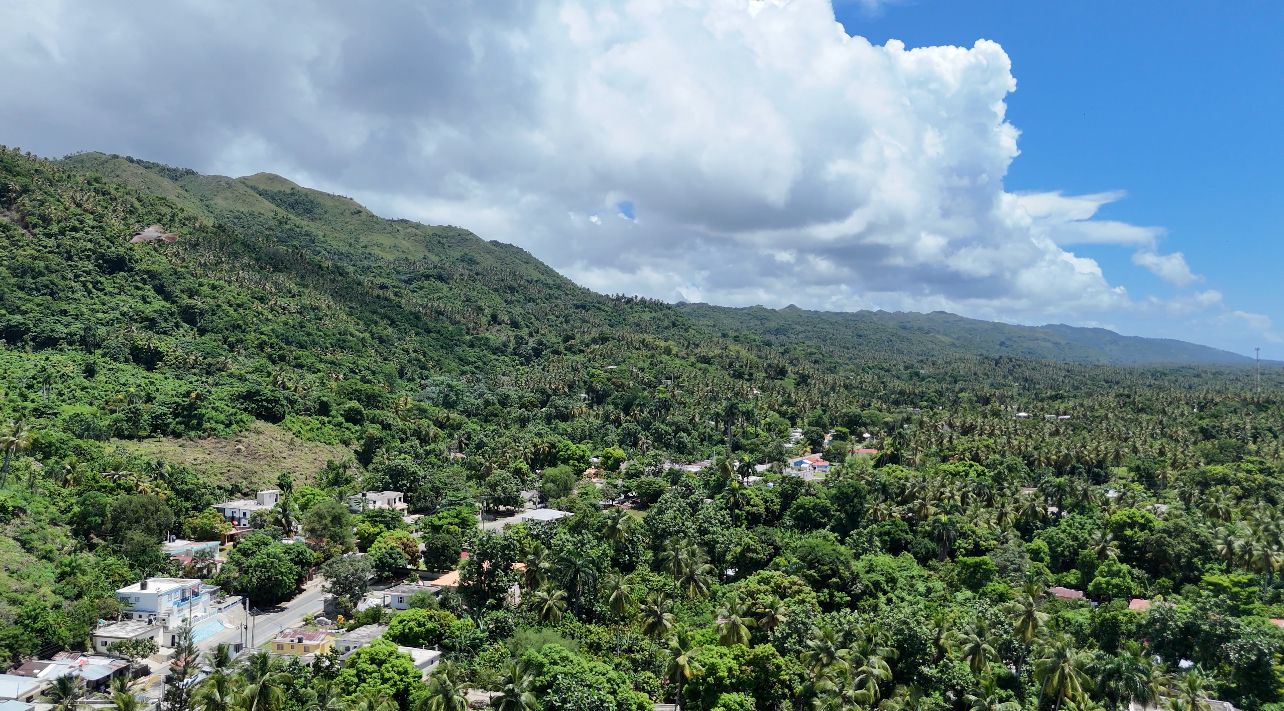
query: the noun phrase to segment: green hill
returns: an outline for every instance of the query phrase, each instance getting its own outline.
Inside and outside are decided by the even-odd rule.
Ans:
[[[653,300],[599,295],[577,286],[517,247],[481,239],[463,229],[379,218],[348,198],[311,190],[269,173],[230,179],[118,156],[89,153],[51,162],[9,151],[0,153],[0,229],[9,252],[0,272],[0,371],[11,404],[5,417],[45,421],[87,440],[230,437],[263,420],[309,442],[347,447],[365,467],[383,453],[411,448],[419,462],[443,461],[458,451],[498,466],[541,466],[559,446],[623,447],[697,458],[724,446],[729,422],[740,445],[761,453],[779,445],[781,431],[808,418],[860,421],[853,413],[957,404],[963,396],[1010,407],[1063,402],[1069,393],[1122,393],[1156,387],[1200,388],[1213,381],[1240,388],[1243,374],[1218,367],[1244,359],[1191,344],[1130,338],[1092,329],[1009,326],[941,314],[835,313],[664,304]],[[179,235],[178,241],[132,244],[129,236],[154,222]],[[1158,363],[1197,365],[1197,370],[1114,370],[1100,365]]]
[[[845,313],[806,311],[793,306],[775,310],[758,307],[735,309],[699,304],[682,304],[683,311],[697,321],[713,327],[744,329],[780,342],[803,340],[822,342],[831,347],[858,352],[872,348],[892,348],[905,355],[926,351],[1005,356],[1108,365],[1156,365],[1201,364],[1247,365],[1252,359],[1230,352],[1176,340],[1124,336],[1105,329],[1054,325],[1031,327],[971,319],[944,312],[920,313],[865,311]]]

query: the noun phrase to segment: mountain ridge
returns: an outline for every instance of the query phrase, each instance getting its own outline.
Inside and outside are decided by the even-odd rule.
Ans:
[[[833,312],[804,309],[792,304],[780,309],[677,303],[671,307],[710,326],[759,329],[760,336],[787,332],[795,337],[834,341],[833,334],[818,334],[818,329],[840,326],[889,334],[897,330],[921,335],[946,348],[991,356],[1016,356],[1064,362],[1109,365],[1249,365],[1254,361],[1247,356],[1183,340],[1125,335],[1106,329],[1058,324],[1027,326],[970,318],[947,312],[897,312],[878,310]],[[282,213],[318,224],[334,233],[349,233],[345,239],[335,238],[347,259],[364,260],[370,253],[393,260],[428,256],[425,243],[418,239],[424,230],[451,237],[456,246],[466,249],[510,250],[506,255],[528,262],[522,266],[542,272],[540,281],[561,281],[560,287],[590,293],[518,246],[485,239],[462,228],[424,225],[410,220],[381,218],[350,198],[301,186],[282,176],[265,172],[239,177],[208,175],[138,159],[93,152],[70,155],[59,163],[81,170],[97,172],[140,189],[175,200],[212,220],[233,211],[271,217]],[[765,325],[760,319],[743,317],[755,309],[776,313],[786,322]],[[858,333],[837,340],[846,347],[855,347]]]

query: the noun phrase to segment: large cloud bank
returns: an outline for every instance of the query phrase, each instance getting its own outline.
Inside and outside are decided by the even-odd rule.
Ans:
[[[1094,218],[1099,208],[1122,195],[1013,194],[1004,189],[1004,175],[1018,153],[1018,130],[1005,120],[1005,99],[1017,86],[1003,48],[983,39],[969,48],[878,46],[846,33],[825,0],[751,0],[591,2],[181,3],[134,4],[127,15],[104,4],[65,5],[41,1],[0,10],[0,38],[8,47],[0,89],[25,101],[0,104],[0,125],[15,127],[29,148],[56,152],[99,147],[235,175],[267,169],[360,198],[383,214],[465,226],[488,238],[518,243],[580,283],[601,291],[730,304],[800,305],[817,308],[941,309],[1006,320],[1116,323],[1182,314],[1269,332],[1269,319],[1228,309],[1216,291],[1182,292],[1201,280],[1180,253],[1161,250],[1162,230]],[[1109,280],[1098,263],[1071,250],[1086,243],[1128,250],[1132,263],[1177,288],[1176,296],[1135,295]]]

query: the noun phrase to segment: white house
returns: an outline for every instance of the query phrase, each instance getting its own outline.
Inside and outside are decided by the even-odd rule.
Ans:
[[[348,506],[354,513],[374,509],[391,509],[405,512],[409,505],[405,502],[404,493],[395,491],[363,491],[348,498]]]
[[[435,596],[440,592],[441,586],[408,583],[391,587],[382,591],[382,605],[387,608],[399,610],[409,609],[410,598],[415,594],[421,592],[427,592]]]
[[[247,526],[252,513],[273,508],[280,499],[280,490],[271,489],[257,492],[255,500],[245,499],[235,500],[216,504],[212,507],[236,526]]]
[[[160,645],[161,625],[141,620],[131,619],[100,626],[91,633],[93,651],[105,654],[111,644],[123,641],[151,640]]]
[[[178,630],[183,623],[190,623],[194,628],[217,612],[212,603],[212,595],[219,587],[205,584],[199,579],[165,578],[150,578],[117,590],[117,597],[121,602],[125,619],[138,620],[151,624],[160,624],[165,628],[161,640],[161,646],[171,646],[175,643]]]
[[[414,647],[399,646],[397,648],[399,652],[406,654],[412,658],[417,669],[421,671],[425,679],[441,658],[443,652],[436,650],[432,650]]]

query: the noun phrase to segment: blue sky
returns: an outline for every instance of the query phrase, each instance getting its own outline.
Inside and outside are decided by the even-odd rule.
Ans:
[[[1163,250],[1183,252],[1192,268],[1237,307],[1270,315],[1278,328],[1284,321],[1284,3],[1132,0],[1125,2],[1022,2],[981,0],[966,2],[910,2],[882,4],[872,11],[863,3],[839,4],[835,13],[849,33],[863,35],[876,44],[899,38],[910,46],[953,44],[968,46],[981,37],[998,41],[1011,58],[1018,89],[1007,98],[1009,120],[1020,129],[1020,155],[1013,163],[1005,184],[1011,191],[1064,190],[1072,194],[1124,189],[1128,197],[1103,207],[1100,216],[1136,224],[1164,227]],[[1128,251],[1107,246],[1077,248],[1132,291],[1173,291],[1145,270],[1131,269]],[[1237,338],[1226,346],[1251,354],[1252,338]],[[1280,344],[1262,341],[1263,352],[1284,358]],[[1138,330],[1166,331],[1161,325]]]
[[[272,171],[304,185],[352,196],[382,215],[466,227],[482,237],[519,245],[578,283],[601,292],[740,306],[946,311],[991,320],[1109,327],[1123,333],[1179,338],[1284,361],[1284,243],[1284,137],[1284,2],[1070,2],[919,0],[656,0],[547,0],[536,3],[393,0],[372,4],[299,0],[299,4],[139,1],[126,6],[17,0],[0,5],[0,93],[23,101],[0,102],[0,142],[54,157],[82,149],[115,152],[230,176]],[[146,50],[165,36],[164,62]]]

